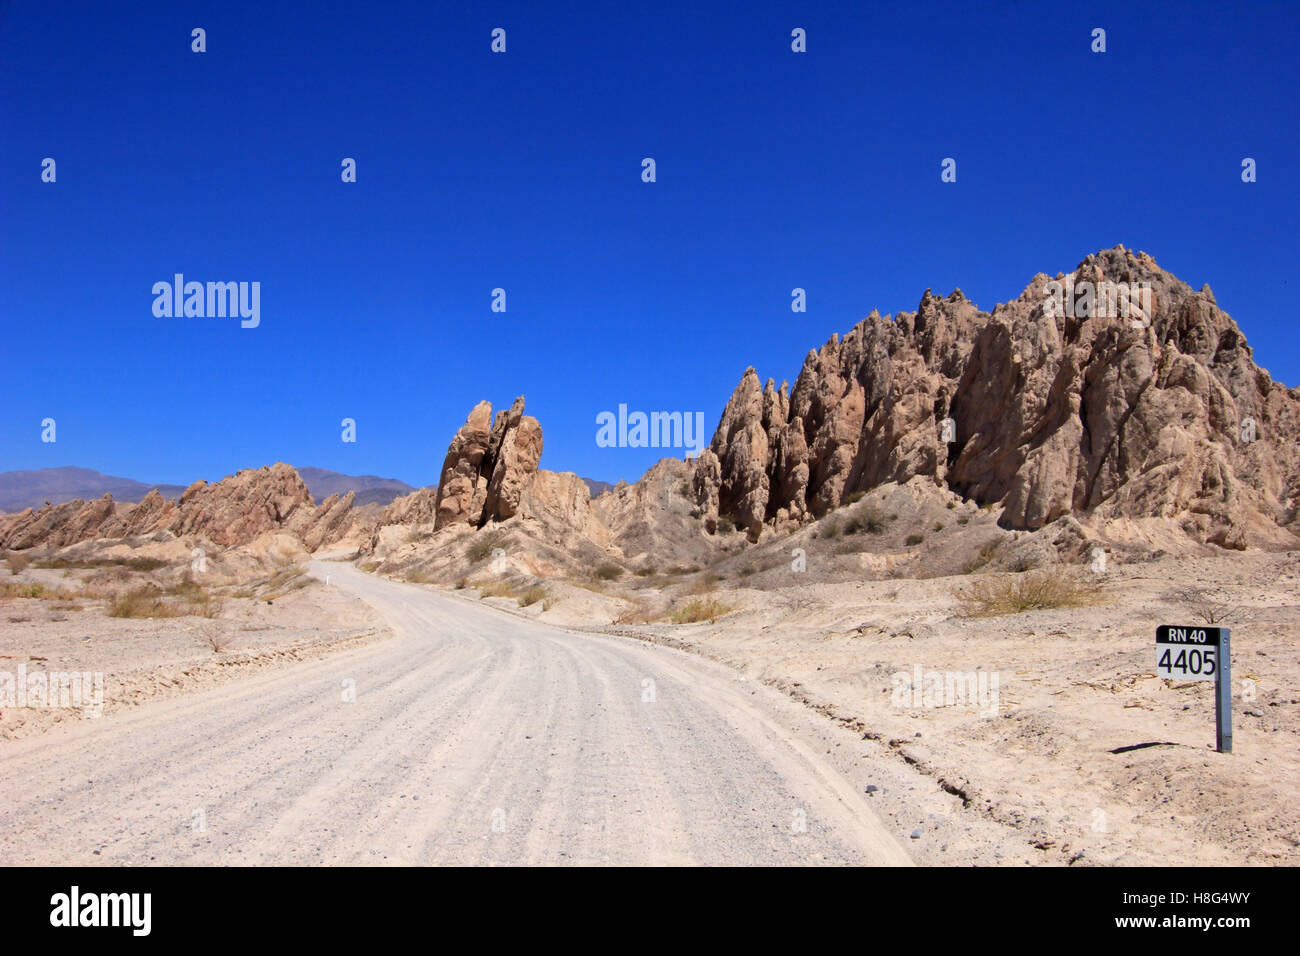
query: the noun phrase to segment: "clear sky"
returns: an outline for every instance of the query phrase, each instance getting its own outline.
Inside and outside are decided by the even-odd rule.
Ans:
[[[545,430],[544,467],[607,480],[635,479],[662,451],[597,447],[595,415],[616,409],[704,412],[708,433],[745,367],[792,383],[807,351],[872,311],[914,310],[924,290],[960,288],[983,309],[1018,295],[1035,273],[1069,271],[1087,254],[1119,243],[1144,251],[1196,288],[1208,281],[1276,379],[1299,384],[1297,225],[1300,213],[1296,3],[934,3],[607,2],[381,3],[46,3],[0,0],[0,471],[73,464],[148,481],[185,483],[279,460],[432,484],[452,434],[480,398],[500,407],[522,393]],[[178,273],[193,281],[260,281],[260,326],[246,330],[233,318],[154,317],[152,286]],[[943,158],[957,159],[957,183],[940,183]],[[807,313],[791,313],[792,288],[807,289]],[[1242,158],[1257,160],[1258,182],[1241,183]],[[41,443],[41,419],[57,420],[57,443]],[[356,158],[357,182],[341,182],[342,158]],[[1106,29],[1106,53],[1091,53],[1093,27]],[[655,158],[657,182],[642,183],[642,158]],[[807,53],[791,51],[793,28],[806,29]],[[341,441],[342,418],[356,419],[356,443]],[[41,182],[43,158],[56,159],[56,183]],[[206,29],[206,53],[191,52],[194,27]],[[495,27],[506,29],[506,53],[489,49]],[[506,289],[506,313],[490,311],[496,287]]]

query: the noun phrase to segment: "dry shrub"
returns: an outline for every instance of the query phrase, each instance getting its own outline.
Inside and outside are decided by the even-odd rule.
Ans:
[[[843,534],[852,535],[861,532],[874,535],[882,534],[885,530],[889,519],[879,508],[870,504],[864,504],[849,515],[843,526]]]
[[[596,579],[604,581],[608,581],[616,579],[624,573],[624,569],[616,564],[610,563],[603,563],[597,566],[593,573]]]
[[[1183,605],[1203,623],[1212,626],[1234,623],[1243,623],[1251,617],[1244,609],[1223,599],[1217,594],[1202,587],[1193,585],[1184,587],[1168,592],[1163,596],[1165,600]]]
[[[223,633],[218,626],[210,625],[205,625],[200,628],[200,633],[203,643],[215,653],[221,653],[229,647],[231,642],[230,636]]]
[[[980,547],[975,557],[966,563],[963,569],[963,573],[970,574],[984,567],[992,561],[1001,545],[1001,540],[995,540],[986,543]]]
[[[486,584],[483,588],[480,594],[480,598],[499,597],[515,598],[516,594],[514,586],[508,582],[504,581],[497,581]]]
[[[126,618],[164,618],[190,616],[197,616],[211,619],[219,616],[222,608],[221,600],[193,582],[183,582],[165,592],[151,583],[138,586],[112,596],[106,614],[111,617]]]
[[[494,549],[499,548],[505,549],[507,542],[505,533],[496,530],[479,535],[466,546],[465,555],[473,564],[484,560],[491,555]]]
[[[267,591],[292,590],[287,586],[293,583],[298,587],[304,586],[306,582],[297,583],[297,579],[304,577],[307,569],[301,564],[296,564],[277,571],[262,587]]]
[[[30,555],[22,552],[13,552],[5,556],[5,560],[9,569],[12,574],[18,574],[25,570],[32,560]]]
[[[704,621],[711,623],[735,609],[734,607],[723,603],[714,596],[709,595],[694,598],[680,606],[674,607],[670,614],[671,623],[677,624],[694,623]]]
[[[1101,586],[1097,582],[1058,570],[1033,572],[1021,575],[983,576],[965,589],[958,591],[956,596],[965,617],[999,616],[1037,610],[1080,607],[1095,603],[1101,592]]]
[[[142,585],[113,596],[107,611],[107,616],[121,618],[152,618],[181,616],[174,606],[168,605],[163,601],[161,590],[152,585]]]
[[[7,598],[27,598],[65,601],[76,597],[74,593],[61,588],[51,588],[39,583],[17,584],[10,582],[4,582],[0,587],[0,596]]]
[[[613,619],[613,623],[621,625],[626,624],[647,624],[657,620],[659,616],[650,601],[637,599],[633,601]]]
[[[519,606],[524,607],[530,606],[546,598],[546,590],[539,586],[535,586],[528,589],[518,600]]]

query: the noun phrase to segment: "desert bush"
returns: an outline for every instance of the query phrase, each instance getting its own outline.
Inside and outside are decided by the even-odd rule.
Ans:
[[[58,569],[101,569],[118,567],[145,573],[168,566],[168,562],[154,558],[71,558],[61,557],[37,560],[34,565],[39,568]]]
[[[957,524],[963,526],[968,524],[970,519],[969,516],[964,515],[957,518]]]
[[[11,582],[4,582],[0,587],[0,595],[7,597],[30,598],[41,598],[46,596],[47,589],[44,585],[36,583],[19,585]]]
[[[657,620],[659,615],[655,612],[654,606],[649,600],[639,599],[632,602],[613,619],[613,624],[646,624]]]
[[[483,587],[480,593],[480,598],[497,597],[515,598],[516,594],[514,586],[505,581],[497,581],[489,583]]]
[[[675,606],[670,613],[670,620],[675,624],[694,623],[704,621],[712,623],[735,608],[725,604],[712,595],[704,595],[692,599],[679,606]]]
[[[841,527],[837,521],[832,520],[825,523],[820,530],[822,537],[829,539],[837,538],[841,532]]]
[[[19,574],[28,567],[32,560],[30,555],[22,552],[12,552],[6,555],[5,562],[12,574]]]
[[[178,616],[174,613],[166,613],[161,592],[157,587],[150,585],[142,585],[120,593],[112,597],[107,613],[109,617],[126,618],[148,618]]]
[[[1001,545],[1001,540],[993,540],[982,545],[976,555],[963,567],[963,573],[970,574],[989,564],[993,559]]]
[[[717,522],[717,531],[728,534],[733,533],[736,529],[736,523],[733,519],[724,516],[719,518]]]
[[[189,582],[182,582],[165,591],[153,584],[143,584],[111,596],[107,613],[109,617],[132,618],[165,618],[187,616],[197,616],[211,619],[219,616],[222,608],[222,600],[206,589]]]
[[[455,583],[455,590],[461,590],[465,589],[468,585],[468,581],[467,577],[462,577]]]
[[[1007,566],[1010,571],[1017,573],[1023,573],[1037,568],[1037,560],[1031,555],[1022,553],[1014,558]]]
[[[847,495],[844,500],[844,503],[849,505],[854,504],[859,501],[864,497],[865,493],[864,491],[854,491]]]
[[[877,536],[885,531],[888,520],[882,511],[874,506],[867,504],[853,512],[845,522],[843,529],[843,534],[854,534],[860,531]]]
[[[501,531],[493,530],[479,535],[466,546],[465,555],[472,563],[478,563],[489,557],[496,548],[504,548],[506,544],[506,537]]]
[[[602,563],[596,567],[593,573],[596,580],[608,581],[616,579],[624,573],[624,569],[616,564],[610,563]]]
[[[920,534],[912,534],[907,536],[905,543],[908,546],[913,546],[921,544],[924,540],[924,535]]]
[[[933,526],[933,531],[937,533],[943,530],[945,526],[943,522],[936,522]]]
[[[360,565],[360,570],[367,573],[372,573],[377,569],[380,563],[379,561],[369,561]]]
[[[1065,573],[1044,570],[1021,575],[983,576],[956,595],[963,614],[968,617],[998,616],[1046,609],[1079,607],[1094,603],[1101,591],[1100,585],[1094,581]]]
[[[306,568],[299,563],[282,569],[274,573],[262,586],[263,590],[269,592],[276,592],[275,596],[306,586],[308,582],[306,576]]]
[[[205,625],[200,628],[201,641],[215,653],[220,653],[230,646],[231,638],[215,626]]]
[[[546,598],[546,593],[545,589],[539,586],[533,586],[526,591],[518,600],[519,607],[525,607],[530,606]]]
[[[1242,621],[1244,617],[1243,609],[1219,598],[1204,588],[1197,586],[1188,586],[1166,593],[1163,597],[1167,601],[1184,605],[1206,625],[1213,626]]]

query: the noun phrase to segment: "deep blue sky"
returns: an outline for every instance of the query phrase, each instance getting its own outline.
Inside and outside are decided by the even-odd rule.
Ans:
[[[480,398],[507,405],[520,392],[545,431],[543,466],[605,479],[636,478],[661,451],[597,448],[595,414],[618,409],[704,411],[709,434],[745,366],[793,383],[806,352],[872,311],[914,310],[923,291],[961,289],[984,309],[1017,295],[1036,272],[1070,271],[1086,254],[1119,243],[1143,250],[1196,288],[1208,281],[1276,379],[1300,384],[1298,243],[1297,4],[947,2],[943,3],[351,3],[46,3],[0,0],[0,382],[0,470],[75,464],[144,480],[183,483],[277,460],[433,483],[452,432]],[[151,286],[178,271],[192,279],[261,281],[261,327],[243,331],[236,319],[154,318]],[[940,160],[958,159],[958,183],[940,183]],[[808,313],[790,312],[790,289],[808,289]],[[358,159],[358,183],[340,182],[342,157]],[[490,30],[507,29],[508,53],[490,53]],[[40,443],[42,418],[58,420],[58,443]],[[358,443],[340,442],[341,418],[357,419]],[[1094,26],[1107,29],[1108,53],[1089,52]],[[1239,181],[1244,156],[1258,160],[1258,183]],[[490,290],[507,289],[508,313],[490,312]],[[190,30],[206,28],[208,53],[190,52]],[[790,52],[792,28],[807,29],[808,53]],[[640,161],[655,157],[659,182],[642,184]],[[56,158],[58,183],[41,183],[41,159]]]

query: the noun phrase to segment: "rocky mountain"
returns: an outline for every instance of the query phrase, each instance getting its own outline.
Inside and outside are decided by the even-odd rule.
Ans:
[[[286,532],[296,535],[310,551],[341,538],[352,526],[354,495],[332,496],[317,506],[302,479],[291,466],[279,463],[271,467],[245,469],[214,484],[201,480],[190,485],[175,501],[166,499],[154,489],[138,503],[117,502],[110,494],[90,501],[79,500],[0,517],[0,549],[21,550],[34,547],[60,547],[91,539],[117,539],[163,531],[209,541],[220,548],[247,544],[267,532]]]
[[[984,313],[956,290],[944,299],[925,292],[916,311],[885,318],[876,313],[808,355],[792,390],[746,371],[723,413],[710,447],[701,454],[692,480],[695,497],[710,530],[725,515],[757,539],[764,527],[788,528],[840,506],[853,494],[920,476],[981,505],[999,506],[1003,528],[1035,530],[1069,514],[1108,519],[1155,519],[1174,524],[1193,539],[1232,548],[1295,542],[1300,484],[1300,390],[1285,388],[1258,366],[1237,324],[1218,306],[1208,286],[1196,292],[1146,256],[1120,247],[1089,256],[1068,276],[1037,275],[1018,298]],[[1116,308],[1116,290],[1145,289],[1144,308]]]
[[[915,312],[870,316],[808,354],[792,389],[747,369],[724,409],[710,445],[694,463],[665,458],[635,484],[620,483],[594,499],[589,479],[541,470],[542,425],[524,412],[523,396],[495,415],[487,400],[476,405],[450,442],[437,484],[361,508],[361,493],[407,489],[398,481],[361,476],[372,485],[316,503],[302,475],[286,464],[240,472],[213,485],[197,481],[172,502],[153,490],[135,505],[106,495],[0,517],[0,548],[57,547],[93,538],[117,538],[163,530],[233,548],[269,532],[294,534],[308,550],[346,541],[417,574],[461,574],[463,536],[510,532],[528,573],[543,574],[613,560],[647,573],[655,566],[702,565],[734,547],[725,532],[735,525],[751,540],[793,532],[874,490],[908,487],[889,516],[917,510],[906,502],[932,500],[940,510],[976,509],[1010,536],[1047,529],[1044,545],[1078,556],[1083,541],[1099,537],[1149,549],[1156,546],[1300,547],[1300,391],[1277,383],[1256,363],[1243,334],[1206,286],[1196,292],[1143,254],[1117,247],[1085,258],[1071,274],[1037,275],[1019,297],[984,313],[958,290],[943,298],[926,291]],[[334,473],[305,469],[314,481],[357,481]]]
[[[152,490],[157,490],[165,497],[177,497],[185,488],[179,485],[150,484],[123,477],[108,475],[92,469],[69,466],[0,473],[0,513],[18,512],[27,508],[40,508],[47,502],[56,505],[80,499],[88,500],[111,494],[115,500],[125,502],[139,502]]]

